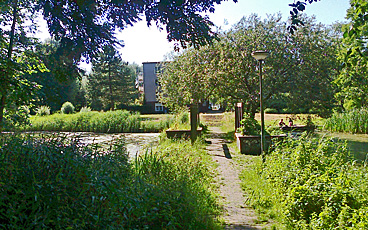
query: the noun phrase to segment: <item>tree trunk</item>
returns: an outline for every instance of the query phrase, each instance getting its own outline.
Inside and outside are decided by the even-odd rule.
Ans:
[[[109,65],[109,69],[108,73],[109,83],[110,99],[110,110],[114,110],[115,108],[113,107],[115,107],[114,103],[115,105],[114,101],[113,96],[112,84],[111,75],[110,63]]]
[[[15,33],[15,29],[17,20],[18,10],[18,0],[14,0],[13,5],[13,19],[10,34],[10,38],[7,55],[7,63],[5,75],[12,73],[14,71],[9,71],[13,50]],[[6,97],[8,93],[8,89],[9,85],[5,85],[3,89],[2,88],[0,103],[0,133],[2,132],[3,128],[4,111],[6,103]],[[4,76],[9,78],[11,76]],[[5,84],[7,84],[6,81]]]

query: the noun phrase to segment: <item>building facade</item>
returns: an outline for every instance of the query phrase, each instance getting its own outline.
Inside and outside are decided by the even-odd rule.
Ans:
[[[160,69],[160,62],[144,62],[143,65],[143,89],[144,93],[145,105],[149,107],[151,112],[156,113],[164,113],[166,109],[164,107],[161,103],[158,102],[157,97],[158,80],[157,75],[159,73]]]

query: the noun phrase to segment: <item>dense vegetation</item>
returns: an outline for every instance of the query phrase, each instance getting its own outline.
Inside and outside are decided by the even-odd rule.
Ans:
[[[9,130],[19,129],[17,130],[38,131],[54,131],[79,132],[113,133],[132,132],[159,132],[170,127],[177,120],[176,116],[165,116],[158,120],[156,119],[147,119],[141,118],[140,114],[130,112],[125,110],[107,111],[108,112],[86,111],[82,110],[81,112],[70,114],[66,114],[58,113],[46,116],[32,116],[27,124],[16,127],[13,125]]]
[[[328,120],[327,118],[324,128],[333,132],[345,132],[357,134],[368,134],[368,111],[365,107],[361,109],[354,109],[348,112],[344,113],[337,113],[333,114]]]
[[[284,143],[280,143],[272,153],[267,156],[264,164],[258,163],[242,171],[243,187],[248,193],[251,205],[269,218],[275,218],[289,229],[366,229],[368,225],[368,180],[367,161],[360,165],[351,158],[345,145],[329,139],[315,139],[307,137],[303,137],[297,140],[287,139]]]
[[[186,142],[172,142],[168,141],[161,144],[151,152],[148,151],[137,158],[129,161],[126,154],[123,140],[117,140],[110,150],[106,150],[80,144],[77,139],[69,140],[62,136],[45,136],[37,137],[13,135],[1,135],[0,140],[0,175],[0,228],[7,229],[42,229],[46,228],[57,229],[219,229],[220,225],[216,218],[220,211],[212,183],[214,175],[214,166],[210,158],[199,144],[193,146]]]

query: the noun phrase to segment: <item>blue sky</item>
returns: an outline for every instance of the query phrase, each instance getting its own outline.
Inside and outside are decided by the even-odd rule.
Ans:
[[[159,32],[153,25],[151,28],[147,28],[145,22],[140,22],[133,27],[125,29],[119,36],[120,39],[124,40],[125,47],[119,50],[123,59],[130,63],[135,62],[140,65],[143,62],[162,61],[167,53],[173,50],[172,44],[168,43],[166,39],[166,31]],[[287,20],[291,8],[287,5],[293,2],[293,0],[238,0],[238,4],[230,0],[216,6],[216,10],[214,14],[209,14],[210,18],[217,26],[221,26],[223,29],[227,29],[232,25],[236,23],[244,16],[248,16],[254,12],[263,18],[268,14],[282,13],[284,20]],[[346,11],[349,7],[349,0],[322,0],[307,6],[306,13],[308,15],[315,15],[317,20],[325,24],[330,24],[337,21],[345,21]],[[224,25],[225,18],[228,22],[228,26]]]
[[[173,50],[173,45],[166,40],[166,31],[158,31],[154,25],[149,28],[146,25],[145,21],[142,21],[127,29],[118,34],[118,38],[124,41],[125,46],[119,50],[123,59],[130,63],[134,62],[138,64],[144,62],[163,61],[165,55]],[[216,6],[215,13],[209,14],[210,18],[215,24],[223,29],[227,29],[240,20],[244,16],[248,16],[253,13],[257,14],[263,18],[268,14],[275,14],[281,12],[285,21],[289,16],[289,12],[291,9],[288,5],[295,0],[238,0],[238,4],[230,0],[222,3]],[[346,11],[349,7],[349,0],[322,0],[307,6],[306,13],[308,16],[315,15],[317,20],[325,24],[330,24],[337,21],[345,21]],[[81,66],[87,69],[91,68],[87,65],[82,63]],[[47,36],[45,33],[38,36],[42,38]],[[227,26],[224,24],[225,20],[228,22]],[[44,28],[40,30],[46,30]]]

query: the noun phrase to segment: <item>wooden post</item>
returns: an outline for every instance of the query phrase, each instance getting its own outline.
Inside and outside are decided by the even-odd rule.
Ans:
[[[235,106],[235,132],[240,126],[240,122],[243,118],[243,103],[237,103]]]
[[[191,140],[192,144],[196,141],[197,137],[197,126],[198,120],[197,122],[198,108],[198,104],[193,104],[193,102],[190,106],[190,117],[191,131],[190,136],[191,134]]]

